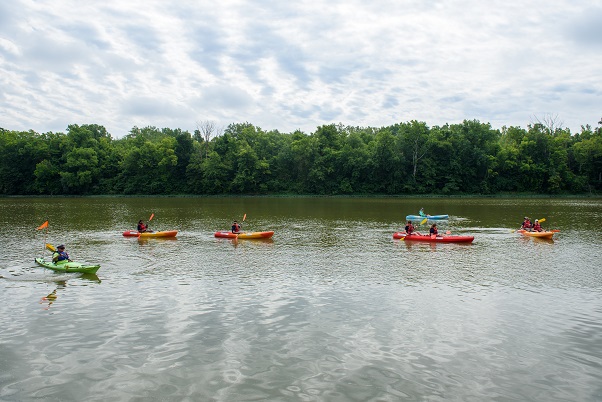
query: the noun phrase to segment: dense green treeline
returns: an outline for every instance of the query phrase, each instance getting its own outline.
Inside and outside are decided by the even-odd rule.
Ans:
[[[478,121],[472,120],[457,124],[429,127],[424,122],[412,121],[381,128],[346,127],[332,124],[319,127],[314,133],[266,131],[247,123],[230,125],[220,134],[209,124],[192,133],[178,129],[134,128],[123,138],[114,140],[104,127],[97,125],[70,125],[65,133],[18,132],[0,128],[0,195],[196,194],[391,194],[491,194],[517,192],[557,194],[567,193],[576,194],[602,191],[602,128],[583,127],[580,133],[572,135],[568,129],[551,128],[539,123],[523,128],[511,127],[498,130]]]

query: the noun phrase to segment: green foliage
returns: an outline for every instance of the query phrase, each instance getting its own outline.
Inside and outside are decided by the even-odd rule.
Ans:
[[[207,142],[198,131],[193,135],[179,129],[148,127],[134,127],[123,139],[113,139],[104,127],[94,124],[68,126],[66,133],[50,133],[20,132],[0,129],[0,194],[84,195],[101,194],[360,194],[489,194],[513,192],[546,193],[551,194],[597,192],[602,191],[602,128],[582,127],[582,132],[573,135],[567,130],[549,128],[539,123],[526,128],[511,127],[498,130],[476,120],[466,120],[459,124],[429,127],[423,122],[411,121],[386,127],[345,127],[340,124],[319,126],[314,133],[266,131],[249,123],[232,124]]]

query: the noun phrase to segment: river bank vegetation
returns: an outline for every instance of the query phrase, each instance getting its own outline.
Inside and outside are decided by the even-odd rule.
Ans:
[[[411,195],[420,194],[461,195],[490,195],[506,193],[573,194],[596,194],[602,190],[602,127],[583,126],[580,133],[572,134],[569,130],[539,123],[524,128],[508,127],[497,129],[475,120],[466,120],[462,123],[430,127],[424,122],[412,121],[379,128],[324,125],[312,133],[267,131],[248,123],[233,124],[219,131],[212,122],[201,122],[193,133],[174,128],[135,127],[123,138],[115,139],[100,124],[69,125],[65,133],[0,130],[0,195],[53,195],[288,194],[350,195],[355,194]]]

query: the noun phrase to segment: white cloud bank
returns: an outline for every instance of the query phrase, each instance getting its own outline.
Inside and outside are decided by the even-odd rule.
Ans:
[[[0,127],[14,130],[65,131],[67,124],[95,123],[105,126],[114,137],[122,137],[134,126],[170,127],[193,131],[199,121],[212,120],[221,126],[246,121],[267,130],[314,132],[319,125],[332,123],[378,127],[411,120],[425,121],[430,126],[476,119],[498,128],[505,124],[525,127],[537,117],[554,114],[575,133],[585,124],[596,126],[602,115],[602,4],[595,0],[576,2],[557,0],[516,1],[436,0],[363,1],[353,0],[283,2],[234,0],[195,2],[173,2],[138,0],[91,2],[18,0],[0,3]]]

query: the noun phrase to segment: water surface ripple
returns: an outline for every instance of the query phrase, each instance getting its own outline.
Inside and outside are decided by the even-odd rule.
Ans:
[[[508,199],[244,198],[174,198],[0,199],[0,238],[12,257],[0,265],[0,401],[239,401],[262,400],[287,401],[598,401],[602,399],[602,284],[600,227],[591,217],[602,217],[602,200]],[[402,228],[405,215],[423,208],[434,213],[449,213],[451,220],[440,223],[443,230],[476,236],[473,244],[425,244],[393,240],[392,233]],[[64,243],[74,259],[103,264],[97,275],[59,274],[34,266],[33,257],[44,255],[43,242]],[[245,230],[276,230],[269,241],[237,241],[213,238],[213,233],[246,214]],[[153,228],[180,230],[176,240],[123,238],[120,233],[154,212]],[[512,232],[527,213],[562,231],[551,241],[526,238]],[[48,217],[52,226],[46,236],[34,229]]]

